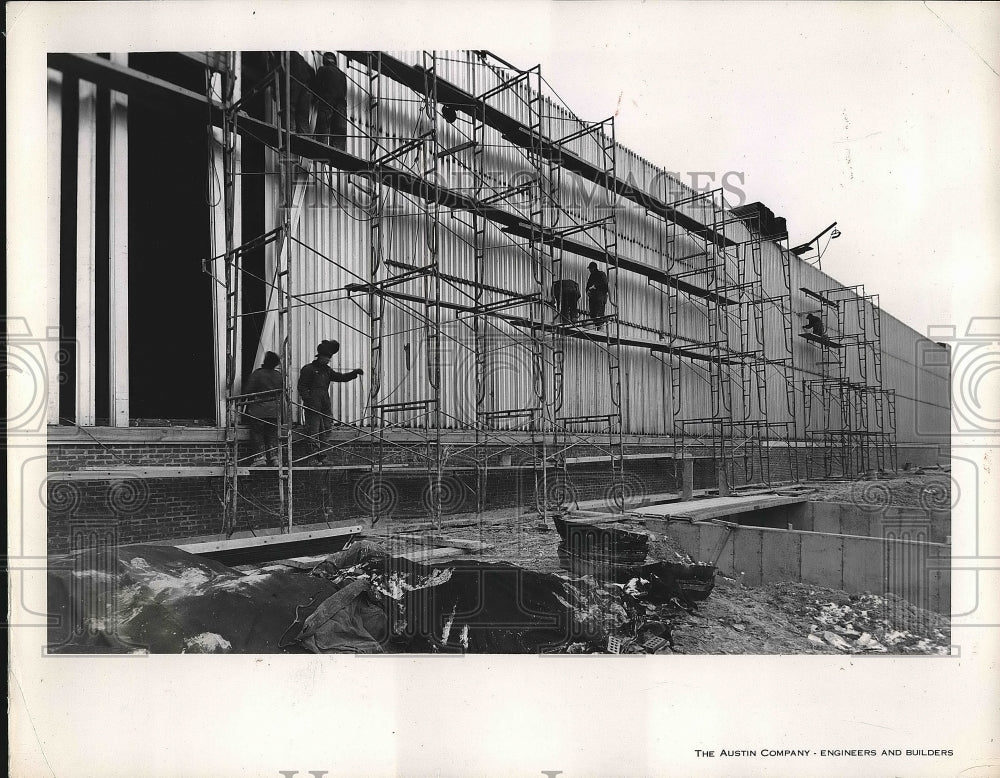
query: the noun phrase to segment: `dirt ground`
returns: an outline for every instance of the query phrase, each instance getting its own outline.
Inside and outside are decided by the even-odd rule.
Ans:
[[[896,477],[844,482],[821,482],[808,484],[817,489],[817,495],[809,497],[816,500],[855,503],[861,505],[884,505],[900,507],[917,507],[933,510],[949,510],[951,503],[951,481],[950,468],[928,468],[899,473]]]
[[[666,623],[672,632],[674,654],[948,654],[951,628],[946,617],[916,608],[895,596],[876,593],[855,594],[801,583],[778,582],[752,588],[719,574],[712,595],[691,612],[674,605],[651,607],[648,617]],[[552,528],[541,527],[534,517],[513,518],[496,510],[479,526],[453,518],[441,531],[447,537],[481,541],[492,547],[472,558],[509,562],[540,572],[570,574],[558,556],[559,534]],[[818,492],[811,499],[867,504],[947,509],[950,504],[950,475],[944,470],[928,470],[875,481],[813,483]],[[666,537],[650,543],[650,559],[678,560],[684,558],[683,552]],[[391,533],[404,527],[381,528]]]

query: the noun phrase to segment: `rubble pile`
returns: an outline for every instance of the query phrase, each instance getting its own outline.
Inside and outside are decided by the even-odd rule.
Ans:
[[[808,638],[812,643],[829,645],[844,653],[950,654],[947,623],[937,614],[919,609],[894,595],[882,596],[866,593],[852,598],[848,604],[813,599],[812,617],[814,622],[810,627]]]
[[[567,653],[645,653],[649,654],[670,653],[674,650],[673,626],[698,611],[698,603],[709,597],[715,585],[716,569],[711,565],[658,561],[633,569],[634,575],[624,583],[604,582],[590,576],[576,580],[570,587],[586,587],[603,595],[590,597],[591,610],[576,606],[577,619],[598,619],[606,637],[604,641],[577,642],[566,647]]]

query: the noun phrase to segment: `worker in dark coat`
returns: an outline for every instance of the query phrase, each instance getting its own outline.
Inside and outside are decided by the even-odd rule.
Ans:
[[[560,320],[565,323],[576,321],[578,314],[578,303],[581,296],[579,284],[575,281],[567,279],[562,279],[554,282],[553,287],[553,298],[559,313]]]
[[[326,459],[324,451],[328,434],[332,426],[332,407],[329,388],[332,382],[348,382],[363,374],[363,369],[357,368],[348,373],[341,373],[329,367],[330,360],[339,350],[339,343],[335,340],[324,340],[318,345],[315,359],[301,369],[297,385],[298,391],[304,407],[309,447],[319,465]]]
[[[313,68],[298,51],[291,51],[290,56],[290,88],[291,108],[294,121],[293,126],[293,131],[302,134],[309,134],[311,130],[310,114],[312,105],[312,99],[311,86],[315,77],[315,72]]]
[[[276,353],[269,351],[265,354],[261,367],[253,372],[243,388],[243,393],[248,395],[267,392],[271,393],[249,402],[244,411],[244,416],[250,428],[252,445],[251,464],[255,466],[261,465],[276,466],[279,449],[278,437],[279,421],[282,415],[281,391],[283,387],[283,379],[281,373],[276,369],[280,363],[280,358]]]
[[[323,54],[323,63],[316,73],[313,83],[313,88],[317,98],[317,114],[316,133],[318,141],[342,150],[346,150],[347,120],[347,81],[345,73],[339,69],[336,53],[328,52]]]
[[[600,270],[596,262],[591,262],[588,267],[590,272],[586,285],[590,318],[599,319],[604,318],[609,291],[607,274]]]
[[[240,73],[239,77],[242,81],[241,92],[246,95],[263,80],[276,64],[273,52],[261,51],[244,51],[240,58]],[[261,119],[265,117],[265,102],[272,98],[265,89],[251,96],[245,96],[242,101],[243,108],[249,115]]]
[[[813,313],[806,313],[806,323],[803,328],[803,329],[812,331],[816,336],[824,336],[826,331],[825,326],[820,317]]]

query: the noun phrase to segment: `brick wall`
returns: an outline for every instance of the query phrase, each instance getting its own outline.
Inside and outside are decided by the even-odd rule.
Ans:
[[[48,481],[48,545],[50,552],[61,552],[67,550],[73,535],[81,525],[113,528],[122,543],[166,539],[218,532],[222,514],[220,503],[222,478],[144,479],[126,477],[118,480],[84,481]]]
[[[214,442],[210,443],[166,443],[120,444],[78,443],[52,444],[48,446],[48,471],[69,471],[83,469],[113,469],[167,466],[221,466],[224,462],[225,451],[223,443]]]
[[[115,533],[119,543],[130,543],[218,534],[222,524],[223,477],[217,476],[143,478],[128,469],[164,466],[222,466],[225,455],[222,443],[71,443],[49,444],[48,465],[50,473],[94,468],[120,471],[112,478],[97,480],[49,480],[47,484],[49,551],[61,554],[72,546],[74,534],[95,529]],[[294,481],[295,523],[304,524],[370,515],[371,479],[366,472],[322,471],[296,471]],[[276,474],[257,471],[240,478],[239,522],[256,528],[275,527],[284,523],[279,504]],[[589,463],[569,466],[569,479],[550,478],[549,490],[562,490],[567,501],[603,500],[611,505],[616,497],[610,472],[605,464]],[[426,476],[389,477],[379,498],[386,511],[397,518],[425,519],[432,501]],[[520,506],[529,511],[536,504],[532,471],[493,470],[486,483],[485,509]],[[627,463],[624,494],[629,497],[676,490],[674,467],[670,460],[641,460]],[[442,502],[446,514],[471,512],[476,510],[476,478],[472,472],[459,472],[446,477]],[[695,487],[702,488],[715,482],[711,462],[697,461]],[[573,452],[577,457],[593,454],[590,450]]]
[[[120,543],[129,543],[216,534],[221,531],[223,487],[222,476],[140,478],[128,472],[130,467],[181,466],[222,466],[224,455],[223,443],[198,443],[99,444],[74,442],[49,445],[49,472],[96,468],[122,471],[112,480],[48,480],[49,550],[60,553],[71,547],[73,534],[80,527],[100,526],[116,532]],[[371,479],[365,472],[324,471],[296,471],[294,482],[295,522],[301,524],[370,515]],[[275,527],[282,524],[275,473],[258,471],[241,478],[239,520],[256,528]],[[569,466],[567,482],[552,477],[548,488],[562,491],[566,502],[601,500],[610,505],[616,501],[612,478],[606,463],[582,463]],[[427,477],[398,475],[388,479],[379,500],[387,512],[398,518],[426,519],[430,502]],[[628,498],[679,490],[679,483],[672,459],[628,460],[625,473],[625,493]],[[519,506],[530,511],[535,503],[533,472],[494,469],[486,483],[485,509]],[[470,471],[447,475],[442,500],[445,514],[471,512],[476,509],[476,479]],[[770,465],[772,480],[792,480],[792,470],[786,448],[771,449]],[[695,489],[711,488],[716,484],[714,463],[707,459],[695,459]],[[800,479],[806,476],[806,448],[792,449]],[[745,482],[745,472],[737,467],[737,483]]]
[[[50,479],[47,486],[49,552],[60,553],[69,549],[74,532],[85,526],[114,530],[121,544],[209,535],[222,531],[223,479],[217,476],[182,478],[135,478],[125,471],[116,479],[75,481]],[[294,478],[295,523],[302,524],[369,516],[372,482],[367,473],[332,471],[298,471]],[[239,521],[242,527],[262,528],[279,526],[284,522],[279,506],[277,480],[273,472],[255,472],[240,479]],[[397,518],[426,519],[431,501],[427,477],[388,477],[378,499],[385,512]],[[485,509],[521,506],[527,511],[535,505],[533,474],[529,471],[497,471],[487,480]],[[611,475],[605,470],[591,466],[571,469],[567,486],[552,478],[551,490],[562,488],[568,501],[614,500]],[[673,490],[672,467],[645,463],[626,473],[626,494],[631,496]],[[476,509],[475,476],[466,473],[446,476],[442,501],[445,514],[472,512]]]

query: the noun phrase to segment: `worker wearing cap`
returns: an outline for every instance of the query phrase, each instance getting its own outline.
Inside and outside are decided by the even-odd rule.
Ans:
[[[608,279],[607,274],[600,270],[596,262],[591,262],[588,267],[590,272],[586,285],[586,289],[588,300],[589,314],[592,319],[602,319],[605,314],[605,308],[609,294]]]
[[[266,351],[261,367],[254,371],[244,386],[243,392],[247,395],[270,393],[248,403],[244,412],[251,434],[252,450],[251,457],[253,466],[265,465],[274,467],[277,463],[278,445],[278,425],[281,414],[281,397],[280,390],[284,387],[281,373],[276,369],[280,364],[280,358],[275,352]]]
[[[309,440],[309,447],[318,463],[322,464],[325,459],[323,451],[327,441],[327,436],[332,426],[332,407],[329,388],[331,383],[335,382],[339,383],[348,382],[363,374],[363,369],[357,368],[348,373],[340,373],[329,366],[330,358],[339,351],[339,343],[335,340],[325,340],[318,344],[316,358],[301,369],[297,386],[305,411],[306,429]]]
[[[347,89],[346,75],[339,69],[336,53],[326,52],[323,56],[322,65],[317,71],[313,83],[313,88],[317,97],[317,114],[316,133],[318,141],[342,150],[346,150],[347,119],[347,109],[346,105]]]

